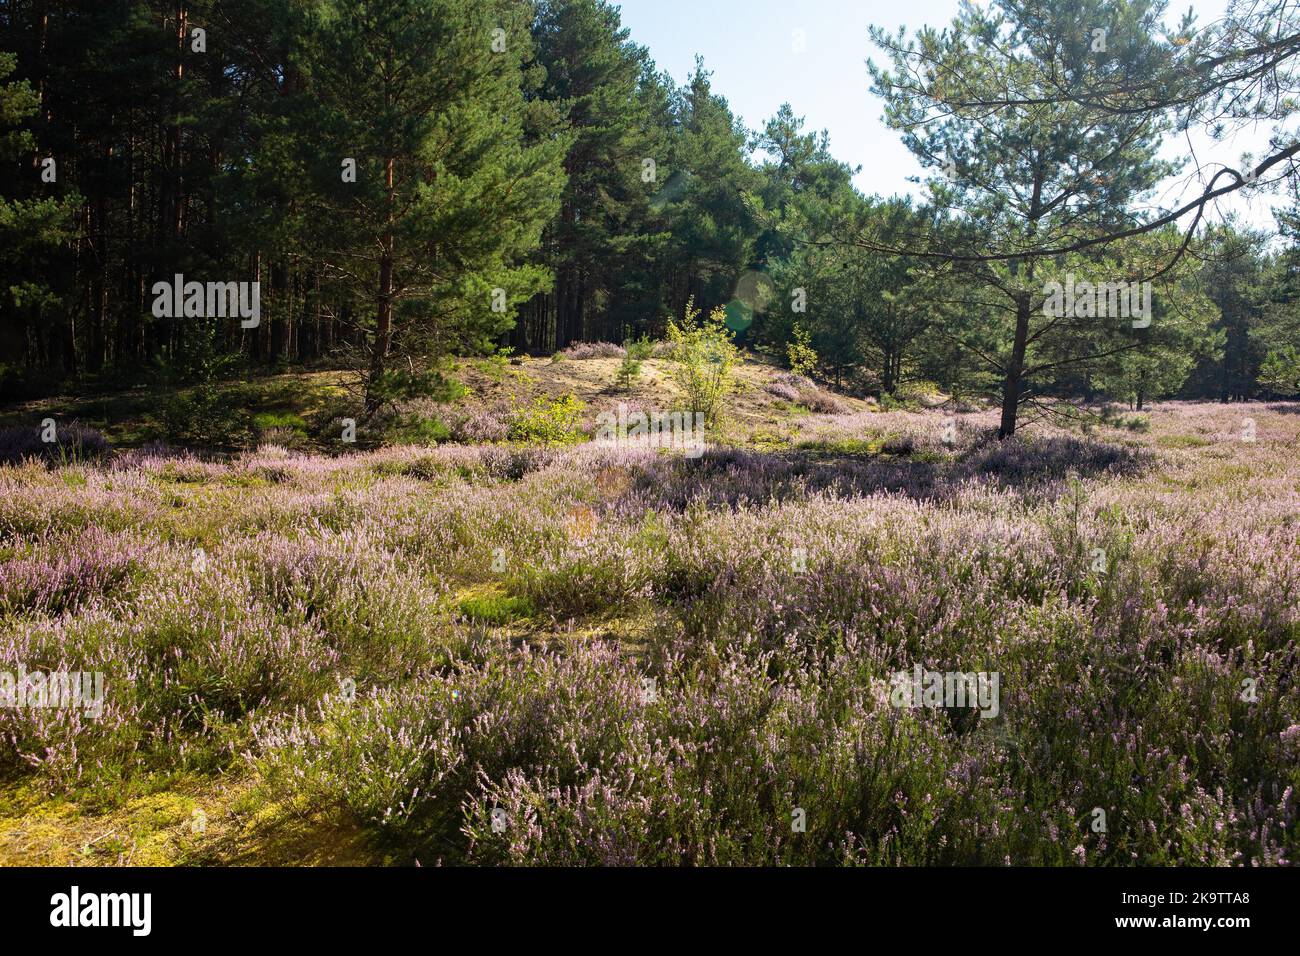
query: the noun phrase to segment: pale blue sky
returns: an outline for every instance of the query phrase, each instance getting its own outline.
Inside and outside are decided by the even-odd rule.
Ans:
[[[668,71],[679,84],[691,72],[697,52],[703,56],[715,89],[751,129],[759,127],[787,100],[812,130],[828,129],[835,157],[863,168],[854,182],[865,192],[886,194],[914,191],[907,179],[921,168],[881,120],[882,103],[871,94],[865,62],[869,55],[881,59],[868,37],[867,25],[875,23],[894,31],[901,24],[912,30],[923,25],[940,26],[950,21],[958,9],[958,0],[909,0],[904,4],[875,0],[621,0],[622,19],[634,41],[648,48],[659,69]],[[1243,151],[1261,151],[1267,144],[1267,127],[1214,144],[1207,136],[1195,136],[1192,142],[1200,158],[1237,166]],[[1200,23],[1210,23],[1222,13],[1226,0],[1196,0],[1171,4],[1167,22],[1174,23],[1183,9],[1195,9]],[[1232,206],[1258,226],[1272,226],[1269,207],[1279,199],[1261,197],[1234,201]],[[1170,208],[1180,198],[1200,191],[1184,179],[1167,184],[1153,201]],[[1166,144],[1170,156],[1188,154],[1186,141]],[[795,52],[795,31],[803,31],[804,51]]]

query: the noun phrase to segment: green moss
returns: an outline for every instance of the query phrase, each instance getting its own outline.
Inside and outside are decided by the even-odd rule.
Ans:
[[[387,436],[396,444],[433,445],[448,441],[451,436],[450,428],[442,421],[435,417],[423,417],[413,416],[404,419],[391,429]]]
[[[460,612],[471,622],[500,626],[519,620],[532,617],[536,612],[531,602],[525,597],[512,596],[497,592],[486,592],[461,599],[458,605]]]
[[[856,439],[852,438],[832,440],[804,441],[797,446],[802,450],[823,454],[838,455],[880,455],[884,442],[883,438],[875,437],[868,439]]]

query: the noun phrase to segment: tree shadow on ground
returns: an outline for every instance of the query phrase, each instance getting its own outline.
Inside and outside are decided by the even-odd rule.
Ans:
[[[1154,459],[1149,451],[1068,436],[1053,436],[1033,439],[1015,438],[1004,441],[982,441],[955,454],[919,453],[821,453],[805,450],[767,452],[737,449],[711,449],[694,459],[666,455],[638,466],[632,493],[616,504],[618,510],[654,509],[680,511],[693,502],[713,507],[763,504],[772,501],[798,500],[820,494],[850,499],[883,493],[900,494],[919,501],[935,502],[948,499],[975,486],[1051,499],[1065,492],[1071,479],[1137,474]]]

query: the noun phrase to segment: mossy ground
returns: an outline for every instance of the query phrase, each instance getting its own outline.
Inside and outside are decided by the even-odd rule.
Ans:
[[[307,813],[291,806],[253,802],[246,777],[188,780],[169,790],[136,798],[106,813],[89,810],[72,801],[44,796],[26,784],[0,785],[0,865],[19,866],[324,865],[371,865],[398,862],[392,850],[377,846],[345,814]]]

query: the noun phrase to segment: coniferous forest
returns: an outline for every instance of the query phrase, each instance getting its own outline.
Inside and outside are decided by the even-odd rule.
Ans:
[[[692,298],[704,311],[727,306],[740,344],[782,355],[801,333],[838,387],[891,396],[910,379],[966,392],[1064,395],[1142,403],[1164,396],[1233,401],[1296,394],[1296,285],[1288,191],[1278,185],[1261,201],[1278,207],[1283,241],[1237,222],[1202,215],[1190,250],[1181,247],[1195,210],[1165,224],[1139,200],[1182,165],[1156,158],[1155,144],[1181,124],[1226,125],[1289,113],[1287,60],[1232,46],[1236,69],[1189,76],[1183,61],[1238,43],[1222,23],[1180,46],[1155,32],[1157,7],[1134,5],[1102,57],[1081,23],[1105,20],[1105,4],[1080,11],[1044,3],[967,16],[962,40],[920,39],[959,68],[959,45],[997,28],[1070,37],[1029,77],[1011,56],[982,64],[979,77],[928,78],[914,71],[919,53],[886,33],[876,35],[872,79],[905,143],[934,176],[926,198],[862,195],[826,134],[805,128],[796,104],[783,106],[755,131],[739,124],[703,62],[678,86],[622,28],[616,5],[592,2],[432,2],[336,3],[281,0],[6,2],[0,5],[4,107],[3,391],[28,398],[67,384],[161,376],[192,382],[220,367],[295,368],[328,361],[364,371],[368,407],[428,384],[442,357],[500,351],[546,356],[576,343],[658,338]],[[1041,364],[1016,353],[1018,295],[1008,271],[1018,261],[1028,270],[1102,270],[1124,279],[1155,278],[1168,320],[1125,335],[1075,322],[1034,339]],[[229,316],[155,316],[153,285],[178,273],[193,281],[260,282],[260,322],[251,328]],[[915,122],[959,95],[986,96],[976,85],[1033,87],[1053,105],[1051,122],[1029,111],[988,120],[956,110],[939,122]],[[1073,74],[1099,97],[1128,95],[1127,79],[1141,77],[1137,113],[1047,87]],[[1287,174],[1276,164],[1254,181],[1247,167],[1213,183],[1257,190]]]

